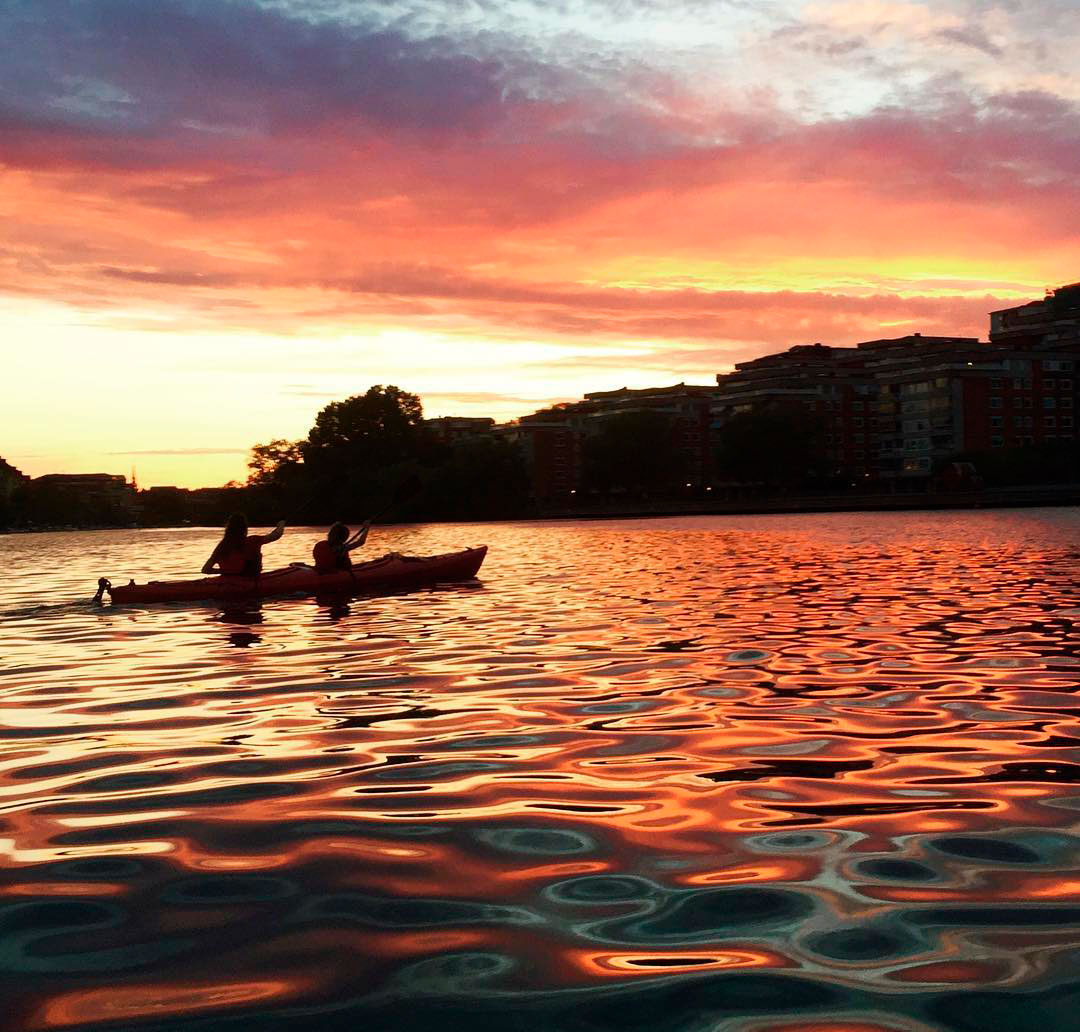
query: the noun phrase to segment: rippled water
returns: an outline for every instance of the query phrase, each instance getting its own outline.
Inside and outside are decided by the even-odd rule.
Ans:
[[[479,582],[328,606],[309,599],[274,600],[242,613],[195,605],[95,608],[86,602],[99,577],[194,572],[217,538],[211,530],[98,532],[0,538],[2,638],[0,661],[0,957],[6,1028],[227,1029],[710,1030],[1051,1030],[1079,1028],[1080,892],[1078,677],[1080,673],[1080,518],[1072,509],[1019,513],[883,514],[399,528],[381,531],[370,547],[427,553],[486,542],[492,547]],[[267,550],[268,566],[307,557],[317,532],[296,530]]]

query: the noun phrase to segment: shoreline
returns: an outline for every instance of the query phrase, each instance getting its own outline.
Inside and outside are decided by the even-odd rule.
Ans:
[[[1066,489],[1041,487],[1020,489],[1016,488],[962,492],[908,493],[861,495],[834,495],[778,497],[727,501],[674,504],[661,502],[621,508],[600,506],[552,509],[529,519],[550,520],[554,519],[657,518],[680,516],[806,514],[845,512],[956,511],[980,509],[1005,509],[1080,506],[1080,485]]]
[[[983,509],[1060,508],[1080,505],[1080,486],[1011,488],[957,492],[795,496],[720,501],[702,500],[676,502],[672,500],[643,501],[634,505],[598,504],[542,508],[528,515],[491,520],[417,520],[410,523],[523,523],[557,521],[668,518],[691,516],[792,515],[849,512],[956,511]],[[143,525],[120,523],[82,527],[67,525],[59,526],[0,528],[0,537],[30,534],[121,530],[221,529],[215,524],[169,523]],[[290,525],[319,527],[323,524],[297,524]],[[394,526],[397,520],[377,525]]]

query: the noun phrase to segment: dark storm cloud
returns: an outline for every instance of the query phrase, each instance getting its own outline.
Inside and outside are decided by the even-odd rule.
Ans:
[[[209,133],[276,132],[354,117],[381,128],[425,131],[479,129],[500,117],[505,87],[500,63],[455,51],[447,39],[411,40],[392,30],[367,33],[362,28],[329,22],[315,24],[282,10],[268,10],[225,0],[86,0],[14,0],[0,7],[0,38],[5,38],[7,58],[0,70],[0,87],[5,98],[0,117],[10,126],[81,129],[112,133],[151,134],[177,129],[197,129]]]

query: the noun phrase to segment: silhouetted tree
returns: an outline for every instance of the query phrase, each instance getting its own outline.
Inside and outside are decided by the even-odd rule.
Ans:
[[[583,467],[585,487],[598,490],[654,491],[677,487],[685,478],[686,458],[676,421],[663,413],[645,410],[619,413],[604,419],[595,433],[586,438],[583,447]]]
[[[283,439],[275,439],[266,444],[257,444],[252,447],[248,463],[249,474],[246,482],[248,486],[265,486],[283,481],[303,460],[300,442],[294,442]]]
[[[529,492],[529,478],[521,448],[503,439],[480,435],[473,437],[465,437],[447,446],[438,464],[425,472],[423,492],[413,499],[405,510],[408,515],[419,514],[427,518],[454,520],[511,518],[522,514],[528,504]]]
[[[395,386],[375,385],[362,394],[328,404],[319,412],[306,440],[300,446],[304,461],[316,466],[342,462],[354,466],[388,465],[409,459],[416,453],[423,427],[422,407],[418,397]]]
[[[268,443],[253,445],[248,462],[249,475],[244,490],[245,510],[250,518],[259,522],[272,522],[281,517],[292,519],[297,515],[304,498],[310,494],[308,473],[304,466],[300,442],[293,442],[283,439],[274,439]]]
[[[968,451],[953,456],[949,461],[970,461],[986,486],[995,487],[1071,483],[1080,482],[1080,444],[1074,441],[1056,441],[1011,448],[996,448],[984,451]]]
[[[308,498],[303,504],[299,518],[320,520],[366,518],[383,505],[394,489],[392,485],[410,475],[410,465],[424,457],[427,446],[421,402],[418,397],[395,386],[375,385],[360,395],[326,405],[318,414],[307,439],[300,443]]]
[[[823,448],[823,424],[818,416],[800,404],[752,410],[735,416],[720,428],[716,436],[716,467],[719,478],[750,484],[791,487],[827,474],[829,466]]]

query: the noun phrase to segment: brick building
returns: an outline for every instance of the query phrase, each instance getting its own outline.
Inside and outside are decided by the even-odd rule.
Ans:
[[[831,347],[820,344],[796,346],[784,352],[737,364],[733,372],[717,376],[718,390],[714,411],[714,429],[742,412],[799,404],[818,416],[822,430],[822,464],[831,474],[860,482],[924,481],[955,454],[1075,440],[1076,371],[1080,356],[1080,283],[1050,292],[1045,299],[992,313],[989,343],[970,337],[925,336],[918,334],[865,341],[853,347]]]
[[[1000,367],[1000,362],[978,338],[925,336],[917,334],[862,342],[855,348],[864,355],[865,369],[874,385],[870,407],[871,461],[866,473],[871,480],[926,479],[946,458],[966,450],[975,450],[989,446],[989,413],[986,400],[988,380]]]
[[[813,414],[820,429],[821,451],[818,473],[825,476],[862,477],[870,470],[871,436],[871,405],[875,390],[873,379],[865,370],[866,356],[855,349],[815,344],[795,346],[784,352],[736,364],[734,372],[717,375],[717,389],[713,406],[713,428],[717,430],[736,416],[753,411],[775,410],[796,405]]]
[[[715,389],[709,386],[680,384],[667,387],[588,392],[581,401],[564,403],[539,411],[498,428],[498,432],[518,442],[522,447],[531,473],[533,496],[540,500],[567,498],[581,489],[583,478],[583,456],[587,439],[602,429],[603,421],[614,415],[635,412],[652,412],[668,418],[672,423],[686,461],[688,482],[697,488],[708,482],[711,470],[710,421]]]
[[[591,392],[578,401],[553,406],[493,430],[521,444],[531,472],[533,494],[538,500],[565,499],[582,488],[584,446],[610,416],[623,412],[650,411],[666,415],[677,425],[692,484],[708,485],[715,480],[712,461],[717,431],[739,414],[798,407],[810,413],[820,447],[810,474],[855,484],[921,487],[961,454],[1074,441],[1080,349],[1080,283],[1050,291],[1045,298],[991,313],[989,342],[972,337],[913,334],[869,340],[847,347],[807,344],[737,364],[732,372],[718,374],[716,387],[679,384],[670,387]]]
[[[444,416],[425,419],[423,422],[426,429],[430,430],[441,442],[448,443],[464,438],[480,436],[490,434],[495,426],[495,420],[489,417]]]
[[[32,480],[32,487],[35,495],[49,499],[51,507],[70,512],[72,519],[94,522],[126,521],[132,519],[136,511],[136,493],[134,487],[121,475],[99,473],[95,474],[47,474]]]
[[[0,457],[0,500],[5,501],[10,500],[17,490],[27,484],[31,478]]]
[[[576,490],[580,481],[581,466],[580,433],[571,414],[563,412],[561,405],[520,418],[496,428],[495,432],[520,447],[529,472],[531,494],[534,499],[544,501],[569,498]]]

